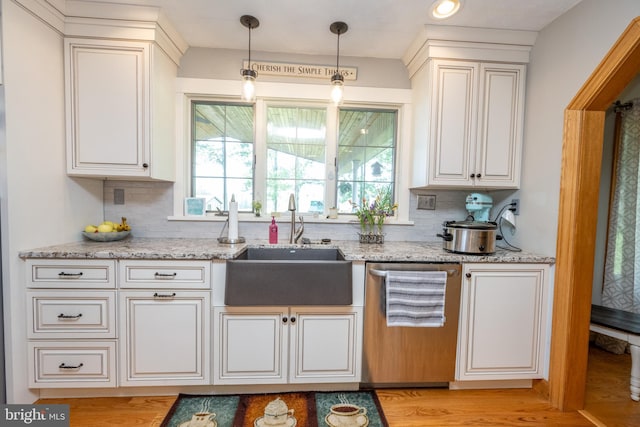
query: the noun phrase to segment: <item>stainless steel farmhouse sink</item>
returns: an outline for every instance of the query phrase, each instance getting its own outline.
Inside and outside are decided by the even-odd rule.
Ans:
[[[352,262],[345,260],[341,251],[336,248],[314,248],[300,247],[293,248],[271,247],[262,247],[258,248],[248,248],[236,258],[226,261],[225,304],[233,306],[261,306],[322,305],[352,305]]]

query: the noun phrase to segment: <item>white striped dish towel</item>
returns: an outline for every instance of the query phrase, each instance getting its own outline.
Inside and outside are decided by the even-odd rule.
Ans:
[[[385,282],[386,292],[386,310],[387,326],[434,327],[442,327],[445,322],[444,310],[447,275],[447,271],[387,271]]]

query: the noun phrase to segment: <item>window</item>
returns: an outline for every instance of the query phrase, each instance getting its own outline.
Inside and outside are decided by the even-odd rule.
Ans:
[[[208,210],[226,210],[232,194],[236,197],[240,211],[251,212],[254,198],[262,203],[264,212],[287,212],[290,193],[295,195],[297,212],[324,215],[334,206],[343,214],[354,213],[353,202],[359,205],[363,199],[371,200],[382,191],[389,190],[394,199],[395,191],[398,122],[398,110],[374,108],[338,108],[324,104],[269,102],[259,100],[255,106],[213,101],[192,101],[191,197],[206,197]]]
[[[298,212],[324,212],[325,185],[326,131],[327,112],[325,108],[289,107],[267,107],[266,141],[267,147],[266,206],[268,212],[287,211],[289,194],[294,194]]]
[[[191,197],[205,197],[207,210],[227,210],[230,197],[234,194],[240,211],[251,211],[253,198],[254,120],[253,106],[236,104],[195,101],[192,104],[192,168]]]
[[[397,111],[364,109],[341,109],[339,113],[339,132],[337,162],[338,168],[337,191],[337,203],[338,211],[342,213],[353,213],[353,203],[360,205],[363,199],[371,201],[381,192],[391,191],[392,201],[393,197],[395,170],[395,153],[397,129]]]

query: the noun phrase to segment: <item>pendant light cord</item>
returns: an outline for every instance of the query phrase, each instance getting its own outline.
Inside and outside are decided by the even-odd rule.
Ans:
[[[248,68],[251,69],[251,39],[252,27],[253,26],[249,25],[249,29],[248,46]]]
[[[342,33],[338,32],[337,37],[337,51],[336,70],[336,74],[340,74],[339,71],[339,62],[340,36],[340,34]]]

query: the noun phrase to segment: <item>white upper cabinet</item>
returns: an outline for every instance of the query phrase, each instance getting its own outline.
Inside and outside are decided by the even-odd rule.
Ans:
[[[177,68],[188,45],[162,13],[160,8],[110,4],[107,8],[102,3],[66,2],[66,13],[60,29],[64,34],[65,102],[68,175],[104,179],[151,180],[175,181],[175,109]]]
[[[427,75],[414,78],[427,78],[430,96],[422,94],[426,99],[417,101],[430,103],[429,108],[422,108],[430,114],[416,117],[415,145],[427,144],[416,150],[413,187],[452,187],[518,188],[520,184],[520,172],[524,99],[525,66],[521,64],[489,63],[437,59],[429,61],[422,72]]]
[[[510,35],[477,29],[463,37],[472,37],[477,32],[474,42],[428,40],[408,62],[412,82],[414,111],[413,148],[414,161],[411,187],[456,188],[519,188],[522,147],[527,53],[527,45],[499,45],[495,43],[482,43],[483,38],[494,40]],[[521,43],[533,43],[524,38]]]
[[[177,67],[154,43],[142,42],[66,38],[65,43],[66,103],[67,129],[67,171],[69,175],[104,178],[175,180],[175,174],[175,133],[174,129],[175,115],[173,108],[175,101],[174,81],[177,74]]]

